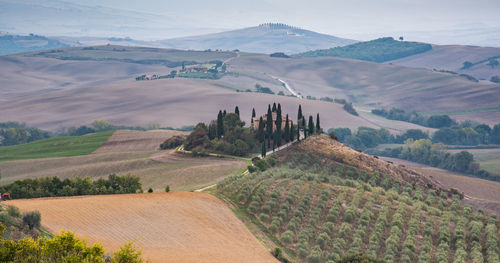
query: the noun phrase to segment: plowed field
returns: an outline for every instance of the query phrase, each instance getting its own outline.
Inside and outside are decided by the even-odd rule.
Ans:
[[[155,262],[278,262],[220,200],[208,194],[200,193],[156,193],[154,194],[139,194],[73,197],[63,198],[48,198],[8,201],[7,204],[19,207],[21,211],[38,210],[42,213],[42,224],[52,232],[58,232],[62,230],[70,230],[87,239],[89,243],[101,242],[108,252],[116,250],[127,241],[138,239],[137,243],[143,250],[143,257]]]

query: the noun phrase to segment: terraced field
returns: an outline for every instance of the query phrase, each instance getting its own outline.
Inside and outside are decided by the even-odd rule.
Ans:
[[[202,193],[160,193],[158,194],[137,194],[36,199],[7,201],[6,204],[19,207],[21,211],[38,210],[42,213],[42,224],[52,232],[58,232],[62,230],[70,230],[83,237],[90,243],[100,242],[108,252],[112,252],[130,240],[136,240],[137,244],[143,249],[143,257],[154,262],[201,262],[205,263],[220,262],[277,262],[274,258],[220,200],[210,195]]]

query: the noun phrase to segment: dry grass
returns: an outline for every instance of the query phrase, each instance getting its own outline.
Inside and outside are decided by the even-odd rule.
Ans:
[[[175,135],[187,134],[187,132],[174,131],[168,130],[150,130],[145,132],[141,131],[125,130],[118,130],[100,147],[94,153],[126,152],[141,151],[150,151],[159,150],[159,146],[167,139]]]
[[[368,171],[378,172],[383,175],[388,175],[398,180],[407,182],[411,184],[416,183],[424,184],[431,183],[439,186],[436,182],[412,170],[396,164],[393,164],[366,154],[356,151],[347,146],[324,135],[315,136],[309,137],[304,141],[288,148],[279,153],[280,158],[286,158],[287,152],[291,151],[306,152],[310,152],[316,154],[321,154],[327,156],[333,156],[335,159],[344,164]]]
[[[101,242],[107,251],[114,251],[129,240],[136,240],[143,249],[143,256],[153,262],[277,262],[271,255],[221,201],[210,195],[202,193],[166,193],[161,194],[139,194],[73,197],[65,198],[49,198],[9,201],[5,203],[19,207],[21,211],[38,210],[42,213],[42,224],[53,232],[64,230],[70,230],[85,238],[91,243]]]
[[[166,152],[130,152],[128,153],[100,153],[83,156],[0,162],[0,168],[2,175],[2,184],[10,183],[16,180],[46,176],[58,176],[62,178],[69,178],[79,176],[89,176],[95,179],[107,176],[112,173],[121,174],[131,173],[139,175],[144,189],[152,188],[156,191],[162,191],[167,184],[174,191],[188,191],[207,184],[213,183],[221,179],[238,173],[248,164],[244,161],[214,158],[197,158]]]

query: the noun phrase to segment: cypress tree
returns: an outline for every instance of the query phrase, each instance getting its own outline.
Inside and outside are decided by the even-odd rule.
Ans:
[[[266,157],[266,145],[264,140],[262,143],[261,154],[262,158]]]
[[[223,112],[223,117],[225,117],[227,113],[225,109]]]
[[[290,138],[290,129],[288,121],[289,123],[288,113],[286,116],[286,120],[284,130],[284,134],[285,142],[288,142]]]
[[[316,124],[316,133],[320,134],[321,133],[320,120],[319,113],[317,113]]]
[[[266,132],[268,137],[271,137],[273,132],[273,126],[272,113],[269,105],[266,119]]]
[[[277,109],[276,104],[277,103],[273,103],[272,112],[276,112]]]
[[[290,128],[289,134],[290,134],[289,140],[292,142],[294,141],[294,136],[295,130],[294,132],[294,127],[293,123],[291,123]]]
[[[297,141],[300,142],[300,130],[298,124],[296,128],[297,136]]]
[[[302,112],[301,105],[299,104],[297,119],[297,124],[300,125],[300,121],[303,117]]]
[[[217,136],[219,139],[223,136],[224,132],[223,121],[223,115],[222,111],[219,111],[217,118]]]
[[[281,132],[282,124],[282,118],[281,107],[279,103],[278,106],[276,113],[277,114],[276,121],[276,129]]]
[[[302,127],[304,135],[304,139],[307,138],[307,130],[305,118],[304,117],[300,120],[302,120]]]
[[[310,135],[314,134],[314,125],[313,118],[310,114],[309,118],[308,129],[309,136]]]
[[[255,110],[253,107],[252,112],[252,118],[255,118],[256,116]]]
[[[262,116],[261,116],[259,120],[259,124],[257,133],[257,137],[261,142],[264,141],[265,137],[264,130],[264,124]]]
[[[240,112],[238,106],[236,106],[235,109],[235,114],[238,114],[236,115],[240,116]]]

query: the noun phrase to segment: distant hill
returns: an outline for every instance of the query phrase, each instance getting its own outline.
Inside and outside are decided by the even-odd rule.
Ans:
[[[383,62],[401,58],[428,51],[432,49],[431,45],[417,42],[397,41],[390,37],[387,37],[369,41],[356,43],[354,44],[342,47],[337,47],[312,51],[302,53],[295,55],[298,57],[338,57],[362,60],[374,62]]]
[[[6,35],[0,35],[0,55],[3,55],[19,53],[33,51],[50,49],[59,48],[69,47],[69,45],[63,43],[55,39],[53,39],[42,36],[31,34],[26,36],[5,34]]]
[[[232,50],[237,49],[248,52],[265,53],[281,52],[290,53],[297,53],[317,49],[321,49],[351,44],[357,41],[314,32],[283,24],[266,23],[258,26],[218,33],[196,36],[170,39],[159,41],[163,46],[180,49],[193,49],[198,50],[213,49]]]

